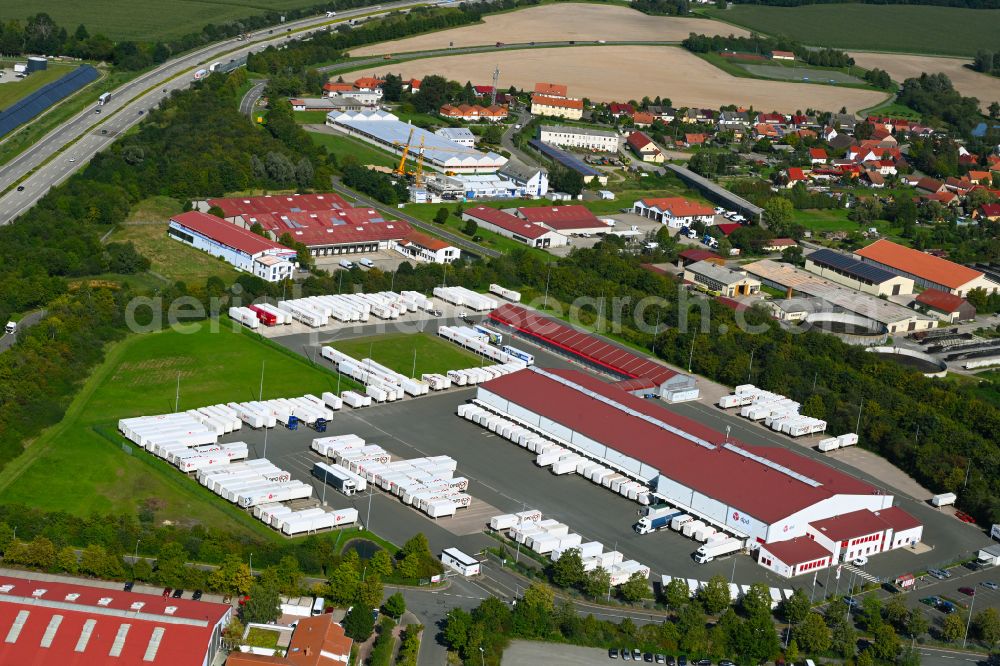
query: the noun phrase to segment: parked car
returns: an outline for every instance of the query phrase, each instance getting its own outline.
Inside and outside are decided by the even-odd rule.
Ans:
[[[958,591],[968,596],[975,596],[975,589],[968,586],[958,587]]]
[[[1000,588],[996,582],[990,581],[984,581],[980,583],[985,588],[996,591]]]
[[[652,653],[646,652],[648,653],[644,653],[643,657],[643,661],[649,663],[653,663],[654,661],[654,657]]]
[[[860,604],[857,600],[852,597],[845,597],[844,602],[852,609],[856,608],[860,606]]]
[[[712,666],[712,662],[711,660],[706,658],[707,659],[702,659],[697,662],[698,666]]]
[[[165,587],[162,593],[162,597],[165,598],[169,597],[173,589],[169,587]]]
[[[920,603],[922,603],[932,607],[935,607],[943,601],[937,596],[930,596],[919,599]]]
[[[131,592],[133,589],[134,585],[134,581],[129,581],[124,584],[124,586],[123,590],[127,592]]]
[[[203,594],[203,590],[195,590],[192,596],[192,600],[198,601],[202,599]]]
[[[655,663],[660,664],[664,664],[666,663],[666,659],[664,655],[662,654],[658,653],[654,655]]]
[[[24,191],[25,187],[23,185],[19,185],[16,189],[18,192],[23,191]]]
[[[945,570],[933,568],[929,569],[927,573],[935,578],[939,579],[943,579],[950,578],[951,574]]]
[[[175,589],[172,595],[172,598],[177,599],[179,599],[183,597],[183,593],[184,593],[183,589],[177,588],[179,589]]]
[[[633,661],[641,661],[642,657],[642,651],[637,648],[632,648],[631,652],[631,656]]]
[[[610,648],[608,651],[608,657],[611,659],[617,659],[619,655],[618,650],[614,648]]]
[[[855,566],[865,566],[868,562],[868,558],[865,556],[859,556],[852,561]]]
[[[621,654],[622,660],[627,661],[631,661],[631,653],[629,649],[627,648],[622,648],[621,650]]]
[[[946,614],[951,614],[957,611],[957,609],[954,604],[948,601],[941,601],[937,607],[940,611]]]

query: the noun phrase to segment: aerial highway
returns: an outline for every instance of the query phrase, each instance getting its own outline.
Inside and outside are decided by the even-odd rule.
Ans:
[[[322,15],[285,23],[275,27],[259,30],[248,40],[239,41],[233,38],[182,54],[112,91],[108,102],[102,106],[95,104],[88,107],[53,130],[32,146],[0,169],[0,192],[9,191],[0,198],[0,225],[8,224],[33,205],[46,193],[88,162],[94,155],[112,143],[116,137],[143,119],[145,113],[174,91],[190,87],[195,72],[216,62],[227,63],[245,58],[250,52],[291,39],[298,39],[358,16],[376,11],[381,15],[394,10],[426,3],[412,1],[403,1],[372,7],[366,7],[339,12],[335,18]]]

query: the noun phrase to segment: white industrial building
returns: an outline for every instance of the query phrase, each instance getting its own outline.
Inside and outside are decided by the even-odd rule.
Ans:
[[[528,166],[515,159],[512,159],[497,171],[498,175],[510,181],[516,186],[523,197],[538,197],[545,196],[549,189],[548,172],[544,168]]]
[[[565,147],[569,147],[604,152],[617,152],[621,144],[621,137],[616,133],[580,127],[544,125],[540,127],[540,140],[545,143]]]
[[[857,556],[919,543],[923,529],[912,517],[894,506],[892,495],[825,464],[780,447],[752,447],[642,399],[584,373],[571,370],[544,370],[533,367],[482,384],[477,389],[476,403],[540,433],[552,441],[644,483],[648,483],[661,500],[720,530],[747,540],[747,547],[756,553],[761,564],[783,575],[790,576]]]
[[[444,264],[451,263],[461,257],[460,250],[444,241],[419,232],[413,231],[404,238],[394,242],[394,249],[401,254],[409,258],[422,262]]]
[[[170,218],[167,232],[170,237],[224,260],[239,270],[249,273],[270,282],[277,282],[292,278],[295,268],[293,261],[297,255],[296,251],[212,215],[196,211],[189,211]]]
[[[863,262],[852,256],[824,248],[810,253],[805,258],[805,269],[831,281],[851,287],[859,291],[877,296],[887,296],[914,293],[914,279],[897,274],[870,263]]]
[[[451,128],[453,127],[446,127],[435,130],[435,134],[460,145],[465,146],[470,148],[475,146],[475,136],[469,128],[463,127]]]
[[[416,158],[416,151],[422,151],[425,165],[436,170],[459,173],[493,173],[506,164],[507,158],[493,152],[483,153],[467,146],[461,145],[427,130],[402,122],[393,114],[386,111],[376,110],[357,112],[343,112],[335,111],[327,114],[326,125],[400,155],[409,141],[411,154]]]

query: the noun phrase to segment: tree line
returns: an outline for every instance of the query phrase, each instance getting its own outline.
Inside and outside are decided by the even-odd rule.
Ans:
[[[702,34],[690,33],[688,37],[682,41],[682,46],[693,53],[719,53],[727,51],[758,54],[764,56],[776,50],[790,51],[794,53],[797,59],[814,66],[842,68],[854,66],[854,60],[844,51],[829,48],[819,49],[810,49],[798,42],[784,37],[770,37],[755,33],[745,37],[715,35],[709,36]]]
[[[993,9],[1000,8],[1000,0],[731,0],[737,4],[756,4],[768,6],[793,7],[814,4],[845,4],[845,2],[857,2],[861,4],[886,5],[914,5],[935,6],[956,7],[972,9]]]

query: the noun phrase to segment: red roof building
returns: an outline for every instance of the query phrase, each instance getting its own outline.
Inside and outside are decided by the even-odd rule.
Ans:
[[[463,210],[462,216],[463,220],[472,220],[489,230],[534,247],[555,247],[565,245],[567,241],[566,237],[545,227],[527,221],[519,217],[492,207],[484,206]]]
[[[263,656],[236,652],[230,654],[226,662],[226,666],[258,666],[262,664],[270,664],[288,666],[346,666],[349,662],[353,641],[345,635],[343,628],[332,620],[331,613],[300,619],[293,633],[284,657]]]
[[[239,222],[248,228],[259,223],[273,238],[279,238],[288,233],[294,241],[304,243],[315,256],[359,252],[370,252],[389,248],[392,242],[403,238],[412,233],[412,228],[408,223],[398,220],[388,220],[376,209],[348,207],[342,210],[321,210],[309,212],[301,212],[248,215],[241,215]]]
[[[948,323],[971,320],[975,318],[977,309],[964,298],[955,294],[932,288],[928,288],[915,297],[915,303],[930,311]]]
[[[64,582],[31,580],[25,576],[0,576],[0,624],[4,627],[5,639],[0,645],[0,663],[21,666],[41,666],[45,665],[84,666],[111,664],[123,666],[202,666],[213,662],[220,650],[222,632],[232,616],[232,607],[228,605],[123,591],[119,588],[98,587],[88,581],[68,579]]]
[[[881,239],[855,252],[864,261],[878,265],[897,273],[911,277],[921,286],[935,288],[961,296],[966,296],[971,289],[982,288],[988,293],[996,293],[1000,285],[989,280],[982,272],[884,239]]]
[[[635,110],[631,104],[623,103],[613,102],[609,104],[609,111],[611,114],[616,116],[627,115],[631,116]]]
[[[758,563],[767,568],[771,569],[784,576],[790,577],[827,567],[832,563],[833,559],[832,553],[806,536],[801,536],[792,539],[765,544],[760,547],[758,555]]]
[[[566,98],[568,93],[568,89],[566,85],[547,83],[543,82],[541,83],[536,83],[534,87],[534,93],[550,97],[557,97]]]
[[[811,148],[809,151],[811,162],[814,164],[824,164],[828,161],[828,156],[825,150],[821,148]]]
[[[768,536],[784,540],[801,534],[804,526],[785,529],[790,518],[806,508],[818,513],[823,509],[815,506],[839,495],[849,495],[877,507],[892,500],[870,485],[819,462],[780,447],[752,447],[674,412],[633,397],[581,371],[529,369],[486,382],[484,389],[650,467],[648,474],[660,478],[658,490],[671,496],[680,491],[673,484],[720,503],[725,506],[709,512],[721,522],[766,541]],[[584,333],[592,344],[606,344]]]
[[[349,204],[340,196],[332,193],[314,194],[269,195],[261,196],[219,198],[209,199],[206,203],[211,207],[216,207],[222,210],[224,220],[235,221],[240,216],[246,214],[282,214],[334,209],[341,209],[348,208]]]
[[[405,238],[396,242],[396,248],[400,253],[419,261],[444,264],[450,263],[460,258],[460,250],[446,242],[440,239],[412,230]]]
[[[581,233],[602,233],[608,231],[612,226],[599,219],[588,209],[581,205],[560,206],[524,207],[516,209],[518,216],[529,222],[564,234]]]
[[[719,255],[708,250],[697,248],[691,248],[682,251],[677,254],[682,265],[687,265],[692,263],[696,263],[700,261],[708,261],[722,265],[725,260]]]
[[[286,252],[294,252],[274,241],[256,234],[248,230],[225,221],[213,215],[197,211],[189,211],[172,217],[171,222],[198,233],[220,244],[250,256],[254,256],[271,251]]]
[[[1000,220],[1000,203],[988,203],[981,206],[978,211],[979,217],[982,219],[986,219],[992,221]]]
[[[741,225],[737,223],[724,223],[715,226],[722,232],[724,236],[729,236],[732,232],[741,227]]]

